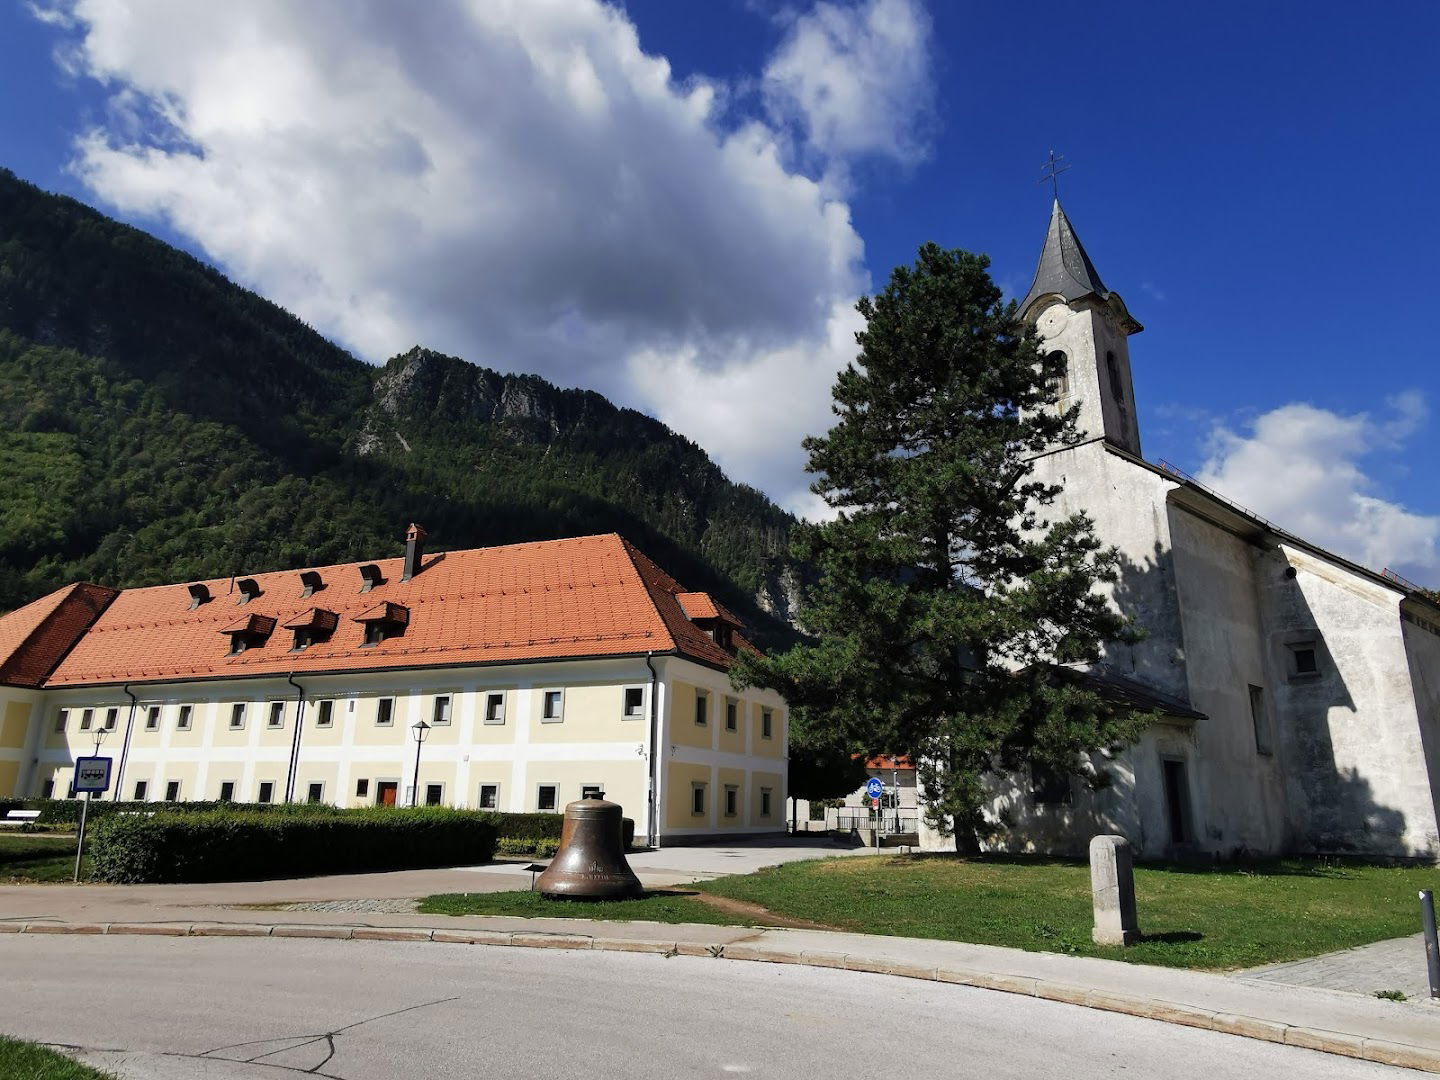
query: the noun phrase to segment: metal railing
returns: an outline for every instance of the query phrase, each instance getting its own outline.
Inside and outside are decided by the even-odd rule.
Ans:
[[[881,835],[917,833],[919,812],[914,808],[887,808],[878,810],[856,807],[844,807],[826,811],[828,828],[843,830],[878,828]]]

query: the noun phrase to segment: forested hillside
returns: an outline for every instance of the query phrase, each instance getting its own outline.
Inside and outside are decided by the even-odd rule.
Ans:
[[[47,194],[0,169],[0,610],[7,610],[75,578],[128,586],[398,554],[404,527],[412,519],[426,524],[434,550],[613,531],[622,532],[690,587],[716,590],[770,641],[782,636],[785,601],[783,558],[793,520],[756,490],[729,482],[701,449],[656,421],[589,392],[559,389],[537,377],[506,375],[418,348],[376,368],[358,361],[288,313],[183,253],[69,199]]]

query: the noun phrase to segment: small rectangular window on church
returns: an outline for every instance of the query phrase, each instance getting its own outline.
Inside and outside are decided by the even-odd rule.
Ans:
[[[1257,754],[1268,755],[1273,753],[1268,714],[1265,705],[1263,688],[1251,684],[1248,688],[1249,700]]]
[[[1317,676],[1319,672],[1318,650],[1315,641],[1292,643],[1288,646],[1290,654],[1290,678],[1295,679],[1300,679]]]
[[[1063,805],[1071,802],[1071,781],[1069,776],[1039,762],[1031,763],[1031,792],[1034,805]]]

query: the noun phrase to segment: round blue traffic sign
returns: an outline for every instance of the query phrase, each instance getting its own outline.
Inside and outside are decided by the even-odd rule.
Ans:
[[[881,798],[885,789],[881,779],[872,777],[868,781],[865,789],[867,797],[872,798]]]

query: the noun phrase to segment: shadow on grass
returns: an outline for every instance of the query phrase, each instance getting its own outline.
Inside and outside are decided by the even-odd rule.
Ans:
[[[1135,862],[1137,870],[1193,875],[1226,876],[1283,876],[1321,878],[1344,878],[1349,870],[1371,868],[1401,868],[1416,865],[1416,860],[1338,856],[1280,859],[1239,859],[1231,861],[1176,860]],[[1088,861],[1080,858],[1060,856],[987,853],[977,856],[965,856],[950,852],[918,852],[891,856],[898,862],[961,862],[979,865],[1027,867],[1065,867],[1088,869]]]
[[[1204,940],[1205,935],[1195,931],[1170,931],[1158,933],[1141,933],[1136,943],[1153,944],[1185,944]]]

